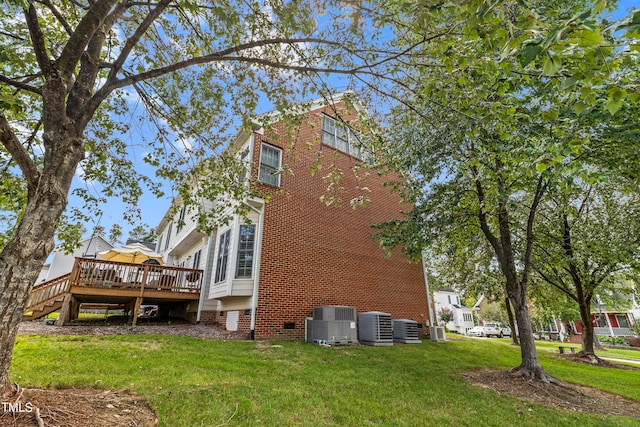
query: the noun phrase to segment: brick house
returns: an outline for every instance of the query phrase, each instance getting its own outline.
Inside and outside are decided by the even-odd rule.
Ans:
[[[372,224],[399,217],[400,211],[410,209],[383,184],[385,179],[373,171],[358,170],[357,175],[352,170],[366,155],[351,128],[363,111],[347,92],[333,96],[330,104],[321,99],[307,103],[294,130],[271,114],[272,125],[265,129],[257,123],[251,133],[240,131],[229,148],[248,163],[253,178],[250,185],[255,185],[264,197],[243,201],[250,206],[250,224],[238,216],[208,237],[196,231],[195,222],[180,210],[185,225],[177,232],[169,213],[158,227],[158,251],[179,265],[204,269],[203,291],[198,309],[198,321],[222,325],[231,330],[247,331],[257,339],[304,339],[305,321],[315,306],[334,305],[355,306],[358,312],[379,311],[390,313],[393,318],[415,319],[420,325],[428,317],[425,285],[420,264],[412,264],[397,249],[388,257],[373,237]],[[327,174],[342,170],[343,180],[331,186]],[[329,196],[328,186],[336,189],[343,203],[339,208]],[[368,203],[353,210],[349,202],[368,198]]]

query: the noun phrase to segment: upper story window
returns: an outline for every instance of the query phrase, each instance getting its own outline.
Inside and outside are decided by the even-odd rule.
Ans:
[[[176,232],[179,233],[183,227],[184,225],[185,216],[186,212],[186,206],[183,205],[180,210],[179,215],[178,222],[176,228]]]
[[[192,269],[198,269],[200,265],[201,251],[200,249],[199,251],[198,251],[194,253]]]
[[[240,154],[240,159],[242,163],[244,168],[240,176],[241,183],[242,182],[243,182],[247,179],[248,173],[250,170],[250,152],[249,148],[245,148]]]
[[[335,119],[328,116],[324,115],[322,125],[322,143],[335,148],[356,158],[361,159],[362,157],[361,142],[356,133],[344,124],[339,122]]]
[[[265,183],[275,186],[280,186],[280,175],[279,171],[281,167],[282,155],[282,150],[273,146],[263,143],[261,147],[261,152],[259,174],[259,180]]]
[[[168,249],[171,237],[172,231],[172,227],[173,223],[169,223],[167,234],[167,238],[166,238],[164,250],[166,251]]]

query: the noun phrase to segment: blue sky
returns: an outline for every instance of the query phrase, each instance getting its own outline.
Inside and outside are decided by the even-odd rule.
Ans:
[[[166,197],[159,199],[149,192],[140,199],[139,207],[142,218],[137,224],[132,225],[123,220],[124,205],[119,199],[111,198],[103,208],[103,215],[99,218],[93,218],[93,224],[84,224],[88,230],[86,238],[90,234],[94,226],[99,223],[108,232],[113,224],[121,224],[123,231],[123,242],[127,237],[130,229],[136,225],[146,224],[152,227],[156,227],[169,207],[172,197],[170,186],[166,183],[165,187]],[[629,10],[640,6],[639,0],[620,0],[618,4],[618,9],[614,13],[611,19],[618,19],[624,16]],[[346,89],[344,81],[336,78],[330,78],[326,81],[337,92]],[[264,98],[256,109],[258,114],[272,110],[272,105]],[[70,195],[69,207],[81,207],[84,201]],[[92,189],[90,184],[84,182],[79,178],[75,178],[74,188],[86,186]],[[235,134],[237,129],[229,129],[224,133]],[[137,137],[133,134],[124,136],[133,140]],[[143,152],[138,152],[134,154],[140,158]],[[140,168],[148,168],[140,161]],[[99,188],[94,190],[98,192]]]

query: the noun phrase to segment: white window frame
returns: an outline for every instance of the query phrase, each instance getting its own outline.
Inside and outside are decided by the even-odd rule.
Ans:
[[[278,187],[280,186],[280,170],[282,166],[282,149],[267,143],[262,142],[261,146],[260,161],[258,175],[259,180],[264,183]],[[275,166],[264,163],[263,164],[265,147],[276,152],[278,157],[277,161],[278,163],[276,167]],[[267,171],[266,168],[271,168],[272,170]]]
[[[201,256],[201,250],[199,250],[194,253],[193,258],[192,268],[195,269],[199,269],[199,267]]]
[[[350,127],[327,115],[322,115],[322,135],[321,139],[323,144],[327,145],[356,158],[362,159],[362,150],[360,140],[354,131]]]
[[[236,264],[235,279],[251,279],[253,275],[253,268],[255,261],[256,232],[256,227],[254,224],[248,225],[242,224],[239,228],[237,249],[236,252]],[[250,247],[243,247],[243,243],[247,243],[242,240],[243,233],[242,232],[243,228],[252,228],[253,233]],[[242,267],[240,262],[242,253],[251,255],[251,259],[250,262],[246,262],[246,257]],[[241,269],[243,270],[243,274],[239,274]],[[247,273],[247,268],[248,270],[248,276]]]
[[[218,250],[216,258],[216,267],[214,279],[214,283],[219,283],[224,282],[227,278],[227,274],[229,263],[230,242],[231,236],[231,228],[220,234],[218,241]]]
[[[173,222],[170,222],[168,226],[167,234],[167,238],[165,242],[165,246],[164,248],[165,252],[169,247],[169,245],[171,238]]]
[[[186,214],[186,207],[187,206],[183,205],[180,210],[178,217],[178,221],[176,227],[176,233],[179,233],[185,225],[184,222]]]

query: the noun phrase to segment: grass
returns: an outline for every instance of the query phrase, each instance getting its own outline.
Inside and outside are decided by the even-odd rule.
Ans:
[[[327,348],[298,342],[267,342],[213,341],[177,336],[156,335],[136,336],[19,336],[16,344],[10,378],[24,386],[45,388],[82,387],[97,387],[109,389],[128,389],[145,396],[157,408],[161,426],[227,425],[232,426],[488,426],[518,425],[523,426],[551,425],[574,426],[638,426],[638,419],[577,413],[528,403],[469,384],[460,376],[463,372],[481,368],[507,369],[519,364],[519,349],[510,345],[507,340],[458,339],[444,343],[425,342],[421,345],[396,345],[392,347],[368,347],[360,346]],[[550,373],[564,380],[606,389],[640,401],[640,382],[636,373],[576,364],[554,357],[548,352],[540,351],[541,362]]]
[[[608,348],[599,349],[601,350],[596,349],[596,355],[604,357],[611,357],[635,360],[640,361],[640,351],[630,349]],[[536,341],[536,346],[539,350],[547,352],[556,353],[558,352],[558,347],[561,343],[546,341]],[[581,344],[564,343],[561,345],[577,347],[576,351],[581,350]]]

